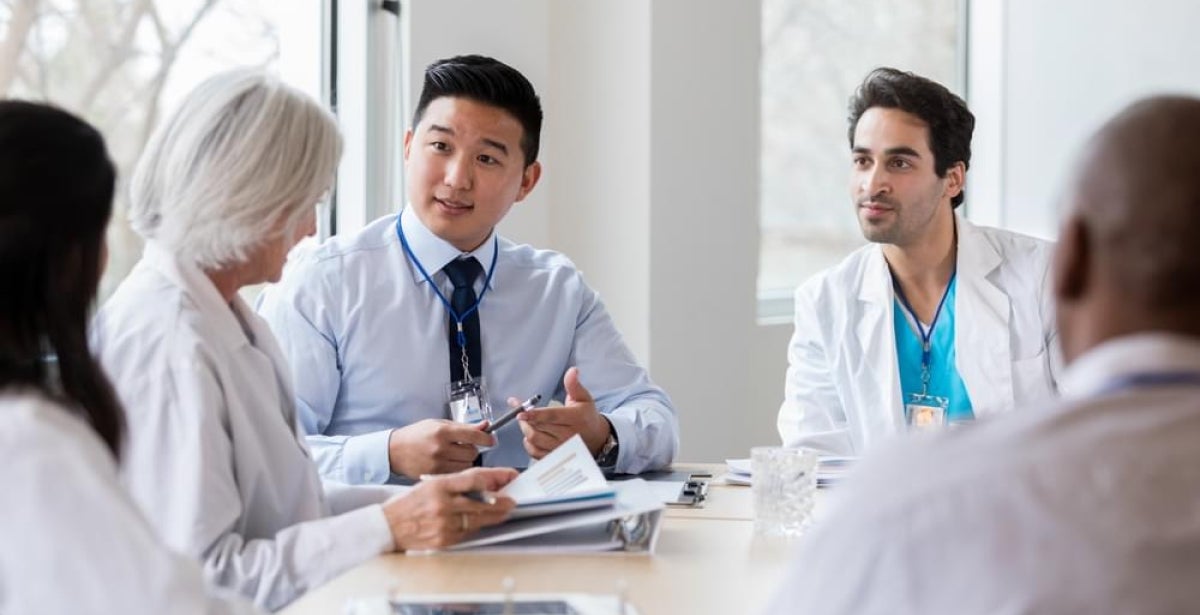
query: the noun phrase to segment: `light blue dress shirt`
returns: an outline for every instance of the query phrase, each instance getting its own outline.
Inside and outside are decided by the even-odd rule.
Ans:
[[[445,388],[450,378],[445,307],[404,252],[396,232],[396,215],[380,218],[353,236],[336,237],[290,261],[281,282],[263,292],[256,308],[275,333],[293,370],[298,414],[319,469],[326,478],[348,483],[382,483],[393,479],[388,458],[389,431],[427,418],[449,418]],[[494,412],[503,413],[508,397],[564,400],[562,378],[569,367],[578,366],[581,381],[615,429],[620,445],[615,471],[634,473],[669,466],[678,448],[678,420],[668,396],[651,381],[623,341],[598,296],[566,256],[501,239],[492,283],[480,306],[482,370]],[[441,267],[464,254],[426,229],[408,207],[400,218],[411,249],[448,298],[453,288]],[[497,430],[498,446],[482,455],[484,465],[522,467],[530,463],[517,422]],[[493,235],[472,254],[487,272],[493,263]],[[484,278],[476,281],[476,294],[481,294]]]
[[[962,421],[974,419],[974,414],[970,398],[958,370],[955,346],[955,300],[957,280],[955,275],[947,289],[941,313],[937,318],[931,333],[930,379],[927,394],[946,398],[949,402],[945,417],[947,421]],[[917,332],[913,317],[897,298],[894,302],[894,322],[899,369],[904,403],[908,404],[912,394],[922,392],[921,372],[922,340]],[[927,332],[929,325],[922,323]]]

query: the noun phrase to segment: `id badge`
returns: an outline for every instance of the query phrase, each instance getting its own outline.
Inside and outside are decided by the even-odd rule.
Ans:
[[[946,425],[946,413],[949,403],[949,398],[915,393],[909,396],[909,400],[905,407],[905,412],[910,431],[915,432],[934,432],[943,430]]]
[[[449,383],[446,388],[449,409],[452,420],[462,423],[473,424],[492,419],[492,411],[488,401],[486,383],[483,377],[467,380],[461,380]]]

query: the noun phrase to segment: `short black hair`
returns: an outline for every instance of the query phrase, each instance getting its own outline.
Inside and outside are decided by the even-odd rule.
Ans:
[[[423,87],[413,116],[412,127],[414,131],[429,104],[436,99],[444,97],[457,97],[469,99],[502,109],[512,115],[524,128],[521,142],[526,167],[537,160],[543,114],[540,101],[531,83],[522,73],[498,60],[480,55],[464,55],[435,61],[425,69]]]
[[[888,67],[881,67],[870,72],[850,99],[848,138],[853,149],[855,131],[860,118],[868,109],[876,107],[897,109],[916,116],[928,125],[930,146],[934,159],[934,170],[938,177],[945,177],[948,168],[957,162],[962,162],[965,170],[970,168],[971,142],[975,120],[964,100],[939,83],[918,75]],[[953,207],[958,207],[965,198],[961,192],[951,200]]]

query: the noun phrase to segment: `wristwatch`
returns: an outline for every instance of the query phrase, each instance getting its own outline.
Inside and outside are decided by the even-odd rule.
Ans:
[[[616,465],[619,452],[619,442],[616,436],[616,432],[610,421],[606,418],[609,425],[609,433],[607,439],[594,459],[599,467],[612,467]]]

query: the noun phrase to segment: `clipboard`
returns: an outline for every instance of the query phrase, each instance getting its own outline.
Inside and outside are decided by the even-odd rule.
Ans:
[[[712,474],[708,472],[697,472],[663,470],[634,474],[605,474],[606,478],[611,482],[640,479],[654,483],[679,483],[678,493],[665,494],[661,489],[657,490],[661,499],[667,506],[682,507],[696,507],[702,505],[707,497],[709,482],[712,478]]]

